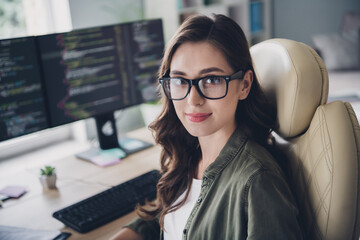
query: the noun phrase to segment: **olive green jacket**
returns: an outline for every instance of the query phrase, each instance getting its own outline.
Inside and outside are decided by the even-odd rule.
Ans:
[[[246,239],[250,240],[261,239],[278,240],[303,239],[298,220],[298,209],[289,187],[281,170],[273,158],[264,148],[247,138],[239,127],[232,135],[220,153],[218,157],[206,170],[203,175],[201,192],[184,228],[182,239],[199,240],[225,240]],[[146,239],[160,239],[162,235],[157,221],[144,221],[138,218],[128,226],[142,235]]]

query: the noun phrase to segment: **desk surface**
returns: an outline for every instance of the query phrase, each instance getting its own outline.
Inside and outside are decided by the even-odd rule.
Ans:
[[[51,162],[51,165],[56,167],[58,177],[56,190],[43,191],[38,178],[39,168],[35,167],[32,169],[22,170],[10,175],[0,175],[0,185],[18,185],[25,186],[28,192],[20,198],[6,201],[0,209],[0,225],[5,225],[37,229],[56,230],[71,232],[72,236],[68,239],[108,239],[121,229],[121,227],[137,216],[134,212],[92,231],[86,234],[80,234],[65,225],[51,216],[53,212],[67,206],[121,183],[154,169],[159,169],[160,146],[155,146],[126,157],[117,164],[103,168],[86,161],[77,158],[73,156]],[[128,134],[128,136],[155,143],[149,130],[144,128],[135,131]]]

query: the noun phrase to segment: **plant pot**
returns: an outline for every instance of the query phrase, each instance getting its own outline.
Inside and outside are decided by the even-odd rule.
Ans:
[[[45,190],[52,189],[56,189],[56,178],[57,180],[56,174],[54,174],[49,176],[45,176],[43,175],[39,177],[41,178],[39,178],[42,185]]]

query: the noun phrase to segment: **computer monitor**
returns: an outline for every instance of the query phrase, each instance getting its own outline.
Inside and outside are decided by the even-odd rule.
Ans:
[[[42,87],[41,78],[35,41],[35,37],[23,37],[25,38],[6,39],[0,40],[0,141],[21,136],[48,128],[48,124]]]
[[[158,99],[156,79],[157,73],[162,57],[164,45],[162,22],[159,18],[155,20],[146,20],[101,27],[78,30],[66,33],[54,34],[36,37],[40,54],[45,89],[49,112],[51,126],[56,126],[87,118],[94,117],[96,121],[100,146],[103,149],[107,149],[119,147],[113,113],[116,110],[153,100]]]

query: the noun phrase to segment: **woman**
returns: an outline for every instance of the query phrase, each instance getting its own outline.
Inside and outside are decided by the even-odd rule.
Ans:
[[[296,205],[281,169],[267,149],[271,148],[268,143],[270,133],[275,124],[275,115],[269,106],[256,78],[246,38],[240,27],[229,18],[222,15],[214,15],[213,18],[198,16],[190,18],[182,24],[166,49],[159,73],[163,92],[164,108],[159,117],[151,126],[155,133],[156,140],[163,148],[161,159],[161,168],[162,176],[158,184],[158,196],[156,204],[151,211],[140,208],[140,212],[147,220],[137,219],[118,234],[114,239],[160,239],[160,234],[165,240],[184,239],[278,239],[302,239],[297,217],[298,211]]]

